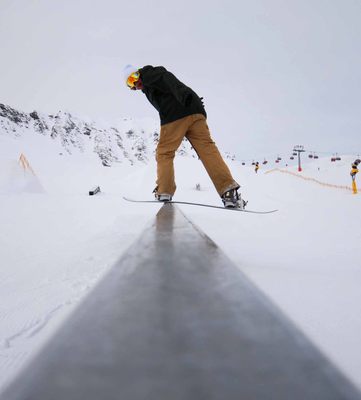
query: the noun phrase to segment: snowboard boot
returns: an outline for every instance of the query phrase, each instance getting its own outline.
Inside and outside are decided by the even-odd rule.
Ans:
[[[172,196],[169,194],[157,194],[156,197],[157,200],[161,202],[167,202],[172,201]]]
[[[165,193],[158,193],[158,187],[157,187],[153,190],[154,196],[155,194],[155,199],[161,202],[168,202],[172,200],[172,195]]]
[[[247,204],[247,202],[241,198],[240,194],[238,193],[237,189],[233,189],[226,191],[221,197],[225,208],[237,208],[244,209]]]

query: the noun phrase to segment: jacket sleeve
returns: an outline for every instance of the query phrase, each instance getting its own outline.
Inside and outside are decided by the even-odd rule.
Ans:
[[[164,93],[171,93],[180,104],[187,106],[191,102],[192,92],[189,88],[180,82],[173,74],[169,72],[164,68],[160,67],[157,67],[150,70],[141,71],[142,81],[144,86],[153,89],[157,90]]]

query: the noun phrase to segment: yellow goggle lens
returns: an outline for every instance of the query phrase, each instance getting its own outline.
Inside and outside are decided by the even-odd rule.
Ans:
[[[132,73],[127,79],[126,83],[129,88],[134,88],[135,84],[139,79],[140,75],[138,71],[133,73]]]

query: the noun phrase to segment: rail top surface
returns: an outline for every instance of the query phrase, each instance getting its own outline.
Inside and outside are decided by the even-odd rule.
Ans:
[[[188,220],[176,206],[167,204],[161,208],[154,221],[72,314],[49,342],[0,397],[1,400],[37,400],[41,399],[64,400],[120,400],[242,400],[324,400],[361,399],[360,394],[337,370],[232,263],[214,243]]]

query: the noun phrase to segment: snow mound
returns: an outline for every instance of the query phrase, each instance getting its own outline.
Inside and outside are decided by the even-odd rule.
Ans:
[[[10,194],[33,193],[44,193],[45,191],[38,178],[23,154],[18,160],[12,159],[4,160],[0,160],[0,194]]]

